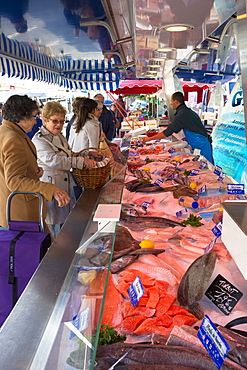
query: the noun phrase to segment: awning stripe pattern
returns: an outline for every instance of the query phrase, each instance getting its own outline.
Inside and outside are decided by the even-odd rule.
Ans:
[[[0,32],[0,74],[6,74],[10,77],[18,77],[22,79],[29,79],[41,81],[58,85],[69,89],[92,90],[113,90],[118,88],[120,79],[120,73],[112,67],[111,62],[107,60],[71,60],[73,59],[60,60],[50,57],[35,50],[30,46],[9,38]]]

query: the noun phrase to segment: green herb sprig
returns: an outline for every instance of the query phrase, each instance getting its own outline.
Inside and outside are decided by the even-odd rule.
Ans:
[[[149,178],[145,179],[140,179],[138,180],[140,184],[150,184],[151,183],[151,179]]]
[[[155,161],[149,158],[147,158],[146,161],[146,163],[151,163]]]
[[[120,335],[114,328],[109,326],[110,325],[101,325],[100,329],[98,345],[100,346],[103,345],[108,345],[119,342],[124,342],[126,339],[126,335]]]
[[[204,224],[199,221],[203,219],[199,216],[196,216],[192,214],[190,214],[187,220],[182,221],[183,226],[184,225],[188,225],[188,224],[192,226],[198,227]]]
[[[189,176],[191,172],[191,170],[185,170],[184,172],[184,176]]]

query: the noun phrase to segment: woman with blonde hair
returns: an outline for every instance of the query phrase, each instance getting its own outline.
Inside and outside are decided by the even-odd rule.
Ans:
[[[32,140],[36,147],[37,151],[39,165],[43,168],[44,173],[40,180],[47,182],[52,183],[67,191],[71,198],[70,202],[66,207],[58,208],[55,202],[47,202],[48,210],[46,218],[46,222],[53,237],[56,237],[56,230],[60,228],[64,222],[76,201],[74,191],[75,183],[72,176],[71,170],[73,167],[82,168],[84,167],[91,168],[97,164],[94,160],[83,157],[72,151],[65,137],[63,136],[62,131],[65,120],[66,111],[60,103],[56,102],[47,102],[43,109],[42,116],[43,125],[35,135]]]

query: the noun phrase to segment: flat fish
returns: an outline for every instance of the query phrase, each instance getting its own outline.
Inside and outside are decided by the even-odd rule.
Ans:
[[[139,242],[134,239],[130,233],[126,228],[122,226],[118,226],[116,232],[116,236],[114,246],[114,251],[120,251],[124,249],[131,248],[132,248],[133,250],[141,248],[139,246]]]
[[[188,306],[188,310],[195,315],[198,319],[202,319],[204,317],[204,313],[201,307],[198,302],[202,299],[211,276],[214,270],[217,255],[216,252],[211,252],[201,256],[194,261],[190,266],[184,275],[180,283],[178,290],[178,300],[182,306]]]
[[[132,216],[124,214],[122,214],[120,219],[120,223],[128,227],[132,230],[141,230],[149,228],[162,228],[180,226],[184,227],[184,225],[178,222],[171,220],[167,218],[160,217],[144,216],[146,217],[136,216]]]

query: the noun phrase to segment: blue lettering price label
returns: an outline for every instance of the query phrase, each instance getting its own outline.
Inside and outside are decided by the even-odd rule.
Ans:
[[[213,248],[218,238],[217,237],[205,248],[204,253],[205,254],[209,253]]]
[[[154,183],[155,186],[160,187],[163,183],[164,181],[161,179],[156,179]]]
[[[198,337],[214,362],[217,368],[220,369],[230,349],[230,347],[224,338],[210,319],[206,314],[198,331]]]
[[[88,307],[82,311],[75,316],[74,317],[72,321],[72,324],[80,333],[87,329],[89,321],[90,309],[90,307]],[[71,339],[77,335],[75,334],[71,331],[70,335],[70,339]]]
[[[217,181],[223,181],[226,175],[226,174],[222,172],[218,178]]]
[[[146,209],[152,204],[149,202],[143,202],[141,205],[142,208]]]
[[[227,184],[228,194],[244,194],[244,186],[245,188],[244,184]]]
[[[203,185],[202,187],[198,189],[198,194],[202,194],[203,193],[206,191],[206,185]]]
[[[181,162],[177,162],[175,168],[176,169],[179,167],[180,163]]]
[[[221,221],[213,227],[212,231],[214,235],[218,238],[220,235],[221,237],[222,231],[222,223]]]
[[[202,161],[199,167],[199,169],[203,169],[207,166],[207,162]]]
[[[183,215],[188,213],[190,211],[186,208],[185,208],[181,210],[177,212],[176,213],[176,217],[180,217],[183,216]]]
[[[218,166],[215,166],[214,171],[214,173],[218,176],[220,176],[222,172],[222,167]]]
[[[192,169],[189,175],[190,176],[194,176],[198,175],[199,171],[199,170],[196,169]]]
[[[132,306],[136,306],[136,305],[144,293],[144,289],[142,284],[140,278],[137,276],[134,281],[130,286],[128,289],[128,294],[129,294]]]
[[[167,151],[171,154],[175,152],[175,148],[171,147],[171,148]]]

